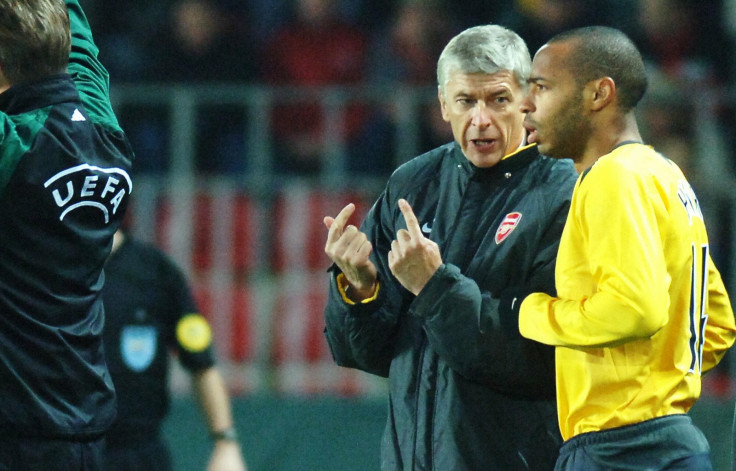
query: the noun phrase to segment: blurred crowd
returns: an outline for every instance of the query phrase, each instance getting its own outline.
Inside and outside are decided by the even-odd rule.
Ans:
[[[397,84],[434,87],[436,59],[447,40],[466,26],[493,22],[512,28],[525,38],[532,54],[554,33],[573,27],[591,24],[607,24],[624,30],[638,43],[654,73],[645,131],[651,143],[662,146],[688,169],[692,143],[694,113],[691,102],[697,89],[730,85],[734,80],[733,47],[736,35],[736,0],[511,0],[451,2],[447,0],[187,0],[103,2],[99,0],[84,0],[104,61],[110,71],[113,83],[228,83],[290,86],[361,85],[391,86]],[[323,169],[326,142],[321,111],[316,103],[292,101],[276,107],[271,114],[271,129],[282,173],[313,174]],[[396,160],[379,158],[388,152],[383,137],[390,135],[392,110],[375,110],[353,103],[345,109],[344,130],[357,171],[369,170],[383,174],[391,171]],[[199,152],[211,155],[214,147],[241,157],[245,142],[236,136],[242,133],[244,117],[215,106],[203,121],[212,131],[203,135],[220,136],[220,142],[201,140]],[[141,157],[139,171],[155,170],[162,149],[156,147],[156,130],[123,112],[122,120],[134,123],[129,131]],[[448,127],[442,123],[435,103],[429,103],[420,127],[422,151],[450,139]],[[202,169],[218,172],[242,169],[236,159],[207,159]],[[726,125],[730,125],[732,105],[722,103],[717,111]]]
[[[446,0],[187,0],[103,2],[99,0],[85,0],[107,64],[117,81],[244,81],[310,84],[386,80],[432,83],[437,55],[449,37],[468,26],[491,22],[505,25],[520,33],[533,52],[555,32],[588,24],[607,24],[622,29],[636,40],[649,60],[658,65],[669,74],[691,79],[706,76],[717,81],[728,80],[732,74],[730,47],[736,27],[730,0],[511,0],[450,2]]]
[[[645,140],[677,162],[705,197],[722,182],[733,183],[736,98],[724,93],[736,85],[736,65],[732,52],[736,43],[736,0],[467,0],[460,2],[445,0],[200,0],[126,1],[80,0],[89,15],[102,58],[110,73],[112,86],[128,84],[235,84],[259,86],[367,86],[385,90],[390,97],[402,86],[436,88],[436,60],[447,41],[465,27],[494,22],[515,30],[526,40],[532,55],[551,35],[570,28],[592,24],[615,26],[631,36],[642,51],[650,70],[650,89],[641,107],[640,123]],[[276,103],[268,117],[272,171],[279,175],[318,176],[330,162],[331,144],[323,104],[300,95]],[[357,101],[342,106],[339,122],[346,146],[347,171],[385,178],[401,160],[414,155],[396,156],[393,144],[403,101],[397,95],[376,106]],[[196,172],[204,174],[248,173],[246,160],[250,150],[246,128],[252,116],[231,105],[214,102],[197,111]],[[166,172],[168,112],[139,106],[117,110],[136,151],[136,171],[147,173]],[[420,118],[415,128],[421,152],[452,140],[449,124],[443,122],[435,96],[413,115]],[[725,278],[731,278],[728,261],[733,257],[732,219],[721,218],[722,205],[716,196],[716,224],[711,235],[714,257],[719,261]]]

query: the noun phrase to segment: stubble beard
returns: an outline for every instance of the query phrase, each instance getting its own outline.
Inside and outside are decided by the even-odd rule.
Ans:
[[[550,126],[548,134],[552,136],[549,147],[544,154],[551,157],[560,159],[569,158],[576,162],[582,159],[585,145],[591,129],[591,125],[587,118],[584,116],[582,108],[582,97],[577,95],[572,97],[560,107],[561,112],[550,121]]]

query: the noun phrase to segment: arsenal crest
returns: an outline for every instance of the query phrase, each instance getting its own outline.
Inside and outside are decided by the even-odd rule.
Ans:
[[[499,244],[508,237],[511,232],[515,229],[522,217],[522,214],[518,212],[513,212],[508,214],[507,214],[499,226],[495,235],[495,240],[496,244]]]

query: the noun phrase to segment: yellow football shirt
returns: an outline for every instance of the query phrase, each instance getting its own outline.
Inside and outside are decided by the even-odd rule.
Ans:
[[[559,249],[556,268],[557,298],[537,292],[527,297],[521,305],[519,323],[521,335],[556,347],[557,387],[560,429],[565,440],[581,433],[613,428],[671,414],[687,412],[699,396],[701,387],[700,374],[715,366],[734,341],[736,334],[733,312],[722,280],[709,255],[706,230],[696,197],[679,168],[648,146],[633,143],[623,145],[598,160],[590,170],[578,179]]]

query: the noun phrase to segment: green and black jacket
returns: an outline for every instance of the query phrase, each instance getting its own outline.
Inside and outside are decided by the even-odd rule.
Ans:
[[[103,267],[110,250],[113,235],[123,219],[132,186],[130,171],[134,154],[115,117],[110,104],[107,72],[98,60],[89,25],[77,1],[68,0],[72,32],[72,49],[67,73],[50,76],[36,82],[17,84],[0,95],[0,404],[0,434],[73,438],[102,435],[115,416],[114,391],[106,366],[102,347],[103,309],[100,291],[104,282]]]

